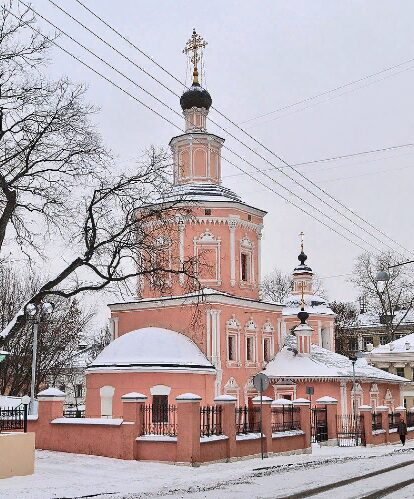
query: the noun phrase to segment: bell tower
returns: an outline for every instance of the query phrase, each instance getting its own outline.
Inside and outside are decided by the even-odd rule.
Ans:
[[[190,56],[190,60],[193,66],[193,79],[191,87],[181,95],[180,103],[185,119],[185,133],[172,139],[170,145],[174,160],[174,181],[175,185],[204,183],[202,184],[221,184],[221,149],[224,139],[207,132],[207,116],[212,103],[212,99],[208,91],[201,87],[199,80],[198,66],[201,57],[200,53],[207,45],[203,38],[194,30],[183,51]]]
[[[311,268],[306,264],[307,256],[304,252],[304,233],[302,232],[300,233],[301,241],[301,251],[298,257],[300,264],[294,269],[293,276],[293,288],[292,295],[301,295],[302,293],[309,294],[313,294],[313,272]]]

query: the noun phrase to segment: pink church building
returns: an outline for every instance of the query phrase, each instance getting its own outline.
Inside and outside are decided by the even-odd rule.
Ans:
[[[136,298],[110,305],[113,340],[87,369],[86,415],[92,417],[119,417],[121,413],[121,395],[133,392],[145,394],[152,405],[174,403],[176,396],[188,392],[199,394],[204,404],[212,404],[216,396],[228,394],[236,397],[238,405],[248,405],[257,394],[252,382],[253,375],[263,370],[272,381],[267,394],[273,398],[293,399],[306,396],[306,387],[313,386],[316,396],[329,395],[338,399],[342,413],[348,413],[356,396],[360,405],[370,403],[400,405],[400,387],[404,379],[364,365],[357,366],[358,383],[353,391],[351,361],[334,353],[334,314],[325,300],[313,293],[312,282],[313,274],[302,248],[298,266],[293,270],[293,291],[283,304],[266,302],[260,299],[262,235],[266,212],[247,203],[231,190],[222,185],[221,149],[225,139],[207,131],[207,119],[212,100],[210,94],[200,86],[195,68],[193,85],[182,95],[180,101],[185,123],[185,133],[172,138],[170,143],[174,164],[174,197],[181,199],[182,215],[176,216],[167,238],[161,240],[171,268],[181,269],[187,259],[193,257],[199,265],[198,274],[202,292],[188,292],[184,274],[169,276],[167,291],[160,292],[150,278],[140,279]],[[302,307],[309,316],[305,327],[299,327],[298,313]]]

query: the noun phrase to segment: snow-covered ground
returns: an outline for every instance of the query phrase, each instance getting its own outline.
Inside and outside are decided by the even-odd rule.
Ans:
[[[234,462],[205,465],[197,468],[156,463],[125,461],[107,458],[37,450],[36,470],[34,475],[0,480],[0,499],[34,499],[96,497],[103,499],[138,499],[165,496],[173,498],[264,498],[284,497],[322,485],[331,484],[348,478],[359,477],[363,474],[406,463],[403,467],[318,494],[311,497],[342,499],[365,497],[368,493],[414,477],[414,442],[409,442],[404,449],[399,445],[380,446],[371,448],[346,448],[314,446],[313,454],[271,457],[262,461],[258,458]],[[413,484],[387,496],[400,499],[414,497]]]

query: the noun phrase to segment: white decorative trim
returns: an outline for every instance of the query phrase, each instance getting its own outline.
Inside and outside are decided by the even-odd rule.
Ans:
[[[212,250],[211,249],[215,250],[215,275],[213,279],[203,279],[199,277],[200,282],[207,284],[216,285],[220,286],[222,284],[221,277],[221,238],[219,237],[216,238],[208,229],[197,238],[193,238],[194,250],[194,255],[196,259],[197,273],[199,275],[199,261],[198,263],[199,256],[205,246],[206,249]]]
[[[151,395],[165,395],[169,396],[171,391],[171,387],[164,385],[156,385],[152,387],[151,386],[150,391]]]

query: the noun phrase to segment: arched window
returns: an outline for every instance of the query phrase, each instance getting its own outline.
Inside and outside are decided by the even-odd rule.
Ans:
[[[101,418],[112,418],[112,406],[113,396],[116,389],[112,386],[104,386],[100,388],[101,408]]]

